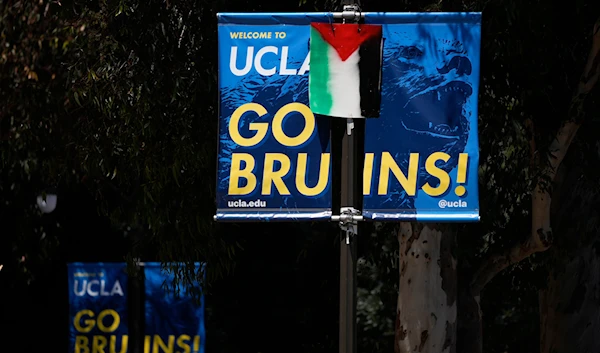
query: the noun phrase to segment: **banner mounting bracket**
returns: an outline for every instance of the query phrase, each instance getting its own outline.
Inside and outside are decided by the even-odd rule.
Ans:
[[[352,207],[343,207],[340,211],[340,215],[335,215],[331,217],[332,221],[339,221],[340,229],[345,232],[345,236],[346,244],[350,244],[350,237],[355,235],[358,233],[357,224],[358,221],[363,221],[363,217],[360,211]]]
[[[365,17],[364,16],[360,10],[359,6],[355,4],[351,4],[353,5],[344,5],[343,8],[342,12],[334,12],[333,14],[333,18],[336,19],[340,19],[350,21],[357,22],[361,19]]]

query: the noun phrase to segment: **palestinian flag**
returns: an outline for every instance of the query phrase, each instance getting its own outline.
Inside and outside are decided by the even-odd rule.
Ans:
[[[381,94],[381,74],[383,41],[381,25],[352,24],[311,23],[310,43],[309,99],[310,109],[316,114],[345,118],[356,118],[379,117]]]

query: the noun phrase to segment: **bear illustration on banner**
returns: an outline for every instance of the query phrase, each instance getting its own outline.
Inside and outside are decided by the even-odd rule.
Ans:
[[[425,26],[411,25],[387,27],[383,62],[381,115],[395,118],[375,121],[366,120],[365,146],[366,159],[382,151],[396,151],[392,156],[402,171],[409,170],[410,154],[417,151],[423,155],[441,152],[445,154],[445,160],[437,161],[436,166],[452,177],[446,181],[428,171],[425,165],[420,165],[417,174],[417,191],[429,184],[445,187],[439,196],[449,201],[463,201],[457,204],[462,208],[468,207],[469,203],[477,204],[477,169],[469,172],[469,168],[477,168],[478,162],[476,119],[477,114],[476,97],[478,70],[478,61],[473,62],[470,57],[479,53],[479,41],[474,40],[467,42],[457,39],[454,33],[460,33],[461,24],[449,24],[445,26]],[[419,209],[439,209],[439,199],[419,198],[419,193],[409,195],[396,181],[390,183],[388,195],[381,197],[372,192],[365,193],[364,206],[368,216],[381,210],[397,210],[398,218],[409,218],[419,217]],[[379,177],[381,159],[374,158],[372,168],[374,181]],[[467,195],[467,184],[473,195]],[[369,188],[377,188],[374,182]]]

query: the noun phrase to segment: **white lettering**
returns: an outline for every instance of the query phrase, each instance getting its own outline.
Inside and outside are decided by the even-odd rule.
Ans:
[[[306,57],[298,73],[298,75],[304,75],[308,70],[309,72],[310,58],[310,52]]]
[[[463,208],[468,207],[467,202],[462,200],[454,201],[440,200],[438,203],[438,207],[443,208]]]
[[[91,296],[98,296],[98,292],[93,290],[92,287],[92,285],[97,284],[99,284],[99,281],[97,280],[91,280],[88,282],[87,289],[87,293]]]
[[[287,68],[288,54],[288,47],[284,46],[283,48],[282,46],[281,59],[280,74],[283,75],[296,75],[298,70],[294,69],[289,69]]]
[[[232,45],[230,55],[230,71],[236,76],[245,76],[252,70],[253,64],[257,73],[263,76],[271,76],[277,74],[277,69],[279,69],[279,75],[304,75],[309,71],[310,65],[310,56],[308,53],[299,69],[289,67],[289,47],[285,46],[281,47],[281,53],[278,52],[280,48],[273,46],[267,46],[260,48],[255,54],[255,48],[252,46],[247,46],[246,55],[243,68],[238,68],[238,47]],[[279,68],[277,68],[277,63],[272,67],[266,68],[263,64],[263,58],[268,52],[276,55],[280,55]],[[275,62],[278,60],[272,60]]]
[[[233,74],[237,76],[243,76],[249,73],[252,67],[252,59],[253,55],[254,47],[251,46],[247,48],[247,52],[245,66],[241,70],[237,68],[237,58],[238,46],[231,46],[230,65],[230,69]]]
[[[262,66],[262,62],[261,61],[263,56],[267,53],[272,53],[276,55],[278,54],[278,48],[273,46],[268,46],[260,49],[257,53],[254,62],[255,67],[258,73],[262,75],[263,76],[271,76],[275,74],[276,72],[276,67],[270,68],[271,69],[266,69]]]
[[[111,296],[117,295],[122,296],[124,295],[122,288],[119,281],[117,280],[113,286],[113,287],[110,293]]]
[[[112,286],[110,292],[105,289],[108,288],[107,284],[105,280],[90,280],[84,279],[79,287],[79,280],[75,280],[73,289],[76,296],[85,296],[86,294],[93,297],[100,296],[113,296],[115,295],[124,296],[123,290],[121,285],[118,279]],[[99,287],[99,290],[95,289]]]

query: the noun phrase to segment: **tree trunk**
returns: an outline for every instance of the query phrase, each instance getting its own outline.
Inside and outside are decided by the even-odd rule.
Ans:
[[[415,223],[401,223],[398,238],[400,245],[399,265],[400,269],[399,278],[399,289],[396,324],[395,329],[395,353],[456,353],[457,283],[456,260],[452,253],[456,236],[449,225],[426,225]]]
[[[568,174],[556,217],[561,244],[552,251],[554,261],[548,276],[547,287],[540,291],[539,299],[540,321],[540,353],[600,353],[600,259],[600,193],[597,181],[583,179],[581,170],[570,170]]]

